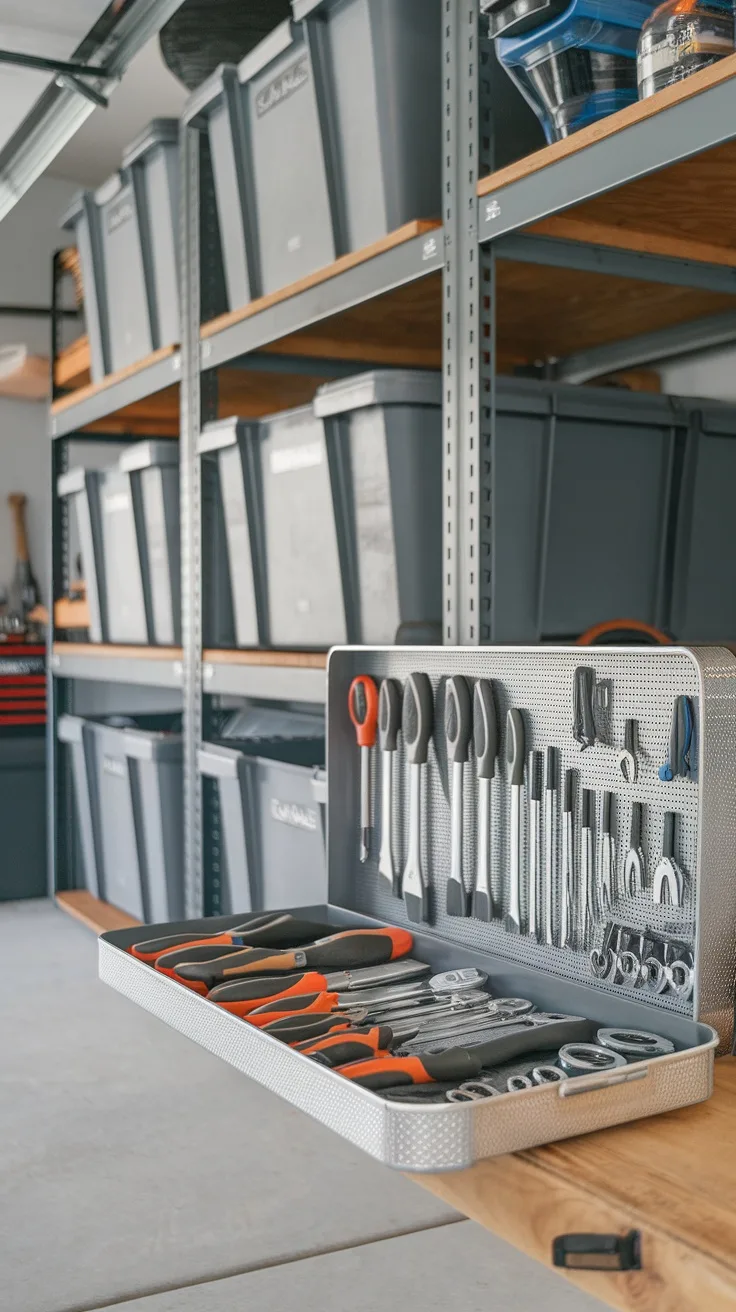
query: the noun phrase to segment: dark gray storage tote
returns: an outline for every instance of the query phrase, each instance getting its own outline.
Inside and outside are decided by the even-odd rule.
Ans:
[[[312,406],[263,419],[258,429],[268,600],[268,630],[272,645],[326,647],[338,642],[391,643],[401,622],[441,620],[441,378],[433,372],[375,371],[319,388]]]
[[[223,914],[285,908],[295,905],[318,905],[325,900],[327,881],[323,811],[326,795],[324,771],[316,767],[248,753],[254,744],[205,743],[199,753],[199,773],[214,781],[218,792],[223,850],[220,873],[220,906]],[[273,748],[278,757],[310,758],[307,744],[281,744]]]
[[[81,862],[81,871],[86,889],[95,897],[107,900],[97,848],[98,834],[96,791],[97,777],[91,754],[92,744],[85,719],[75,715],[65,714],[59,717],[57,728],[58,740],[66,745],[70,756],[76,816],[76,828]]]
[[[90,769],[98,806],[99,840],[106,900],[142,921],[153,923],[184,917],[183,872],[183,800],[182,743],[181,735],[133,728],[115,728],[105,724],[88,722],[84,732],[90,736]]]
[[[57,493],[60,498],[67,499],[75,518],[90,617],[89,630],[90,641],[94,643],[108,642],[107,607],[107,597],[105,583],[103,542],[101,518],[101,489],[104,475],[100,472],[77,467],[60,476],[57,481]]]
[[[199,456],[213,455],[217,463],[219,507],[226,545],[226,587],[230,595],[230,608],[222,600],[218,608],[221,614],[230,609],[232,613],[235,641],[240,648],[268,645],[264,600],[262,518],[257,487],[258,477],[254,457],[253,424],[237,417],[206,424],[198,440]],[[222,587],[222,563],[217,561],[218,587],[214,578],[209,581],[218,595]]]
[[[179,447],[177,442],[162,440],[134,444],[123,452],[116,467],[104,476],[101,498],[101,515],[109,640],[113,642],[153,645],[180,645],[180,556]]]
[[[678,529],[675,547],[672,630],[678,639],[696,643],[733,643],[736,639],[736,539],[733,529],[733,492],[736,485],[736,413],[732,406],[717,407],[711,402],[698,413],[692,414],[684,451],[683,472],[678,505]]]
[[[77,194],[63,218],[62,225],[75,231],[81,262],[87,332],[90,340],[92,381],[137,362],[155,350],[179,341],[178,250],[179,161],[177,119],[155,119],[124,153],[121,169],[95,191]]]
[[[191,96],[186,117],[207,119],[229,301],[231,309],[279,289],[334,261],[341,254],[363,247],[410,220],[435,217],[441,209],[441,29],[439,0],[309,0],[294,5],[295,22],[283,22],[235,68],[223,66]]]

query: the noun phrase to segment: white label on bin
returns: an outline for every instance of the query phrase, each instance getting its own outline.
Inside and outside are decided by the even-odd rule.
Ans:
[[[271,473],[275,475],[302,470],[319,466],[323,459],[323,447],[321,442],[315,442],[293,447],[284,448],[273,450],[270,454],[270,465]]]
[[[309,71],[308,56],[304,54],[270,82],[260,89],[256,96],[256,117],[260,118],[287,99],[309,80]]]
[[[311,808],[294,803],[281,801],[271,797],[271,815],[274,820],[280,823],[311,832],[315,832],[319,824],[318,813]]]
[[[127,774],[125,762],[115,758],[103,756],[103,771],[107,774],[120,778],[125,778]]]
[[[125,493],[117,493],[104,498],[104,509],[109,513],[126,512],[130,510],[131,502],[129,495]]]

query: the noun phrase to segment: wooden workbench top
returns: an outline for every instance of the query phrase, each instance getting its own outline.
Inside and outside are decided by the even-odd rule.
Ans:
[[[717,1060],[715,1096],[707,1103],[512,1156],[488,1160],[465,1172],[415,1178],[440,1198],[543,1263],[550,1265],[553,1238],[566,1233],[625,1233],[634,1228],[642,1231],[643,1271],[614,1274],[593,1273],[563,1274],[579,1287],[621,1312],[733,1312],[736,1307],[736,1058]]]

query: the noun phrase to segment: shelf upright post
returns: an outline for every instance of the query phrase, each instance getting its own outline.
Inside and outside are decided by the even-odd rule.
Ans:
[[[477,183],[490,150],[490,127],[483,117],[489,113],[483,69],[488,50],[481,36],[478,0],[443,0],[443,218],[446,244],[442,307],[444,464],[443,475],[443,643],[477,645],[491,640],[491,420],[493,360],[493,254],[478,246]]]
[[[201,425],[200,340],[200,132],[184,121],[180,127],[181,189],[180,299],[181,303],[180,470],[180,492],[182,599],[184,781],[184,885],[186,918],[202,917],[204,902],[202,859],[202,792],[196,757],[202,740],[202,586],[201,482],[197,443]]]

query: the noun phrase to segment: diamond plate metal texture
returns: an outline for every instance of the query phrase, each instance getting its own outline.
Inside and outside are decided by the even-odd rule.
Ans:
[[[420,1106],[394,1105],[354,1085],[233,1016],[135,958],[113,943],[120,935],[112,933],[99,940],[99,978],[178,1031],[301,1109],[389,1167],[416,1173],[461,1170],[483,1158],[508,1153],[702,1101],[712,1094],[714,1036],[697,1048],[648,1063],[646,1077],[631,1084],[610,1088],[590,1087],[599,1076],[575,1082],[589,1091],[561,1099],[557,1085],[520,1094],[510,1094],[477,1104]]]
[[[736,658],[726,649],[549,648],[337,649],[331,654],[329,703],[330,901],[383,920],[410,927],[402,901],[392,896],[377,867],[381,820],[377,813],[370,861],[362,867],[358,859],[358,757],[347,713],[347,688],[357,672],[403,680],[414,670],[429,675],[435,695],[435,730],[423,790],[422,847],[430,884],[431,928],[442,937],[616,994],[625,990],[591,975],[588,950],[602,944],[604,925],[599,924],[585,951],[571,952],[505,933],[501,919],[509,901],[504,875],[508,844],[509,795],[504,757],[506,712],[513,706],[524,711],[528,751],[558,748],[561,779],[569,768],[577,770],[575,809],[576,875],[580,873],[582,787],[596,791],[596,853],[599,845],[602,791],[615,793],[613,808],[618,880],[622,881],[633,800],[644,802],[642,844],[646,861],[645,892],[636,901],[621,896],[613,903],[612,918],[642,930],[648,928],[697,946],[697,983],[692,999],[682,1002],[674,994],[645,995],[651,1006],[699,1019],[718,1028],[723,1044],[731,1044],[736,953],[736,880],[733,875],[736,840],[736,799],[732,782],[736,768]],[[493,680],[501,739],[500,756],[492,789],[492,859],[494,903],[501,918],[490,924],[446,916],[445,896],[450,854],[450,806],[443,724],[443,681],[452,673]],[[598,682],[609,688],[610,710],[601,719],[608,741],[582,753],[572,736],[572,689],[575,668],[582,663],[594,667]],[[662,783],[657,770],[667,760],[673,704],[677,695],[688,694],[695,703],[698,738],[697,779]],[[675,855],[687,879],[683,908],[654,905],[651,894],[654,871],[661,854],[664,814],[677,812]],[[408,768],[401,738],[395,769],[394,825],[395,857],[401,869],[408,845]],[[472,756],[464,772],[464,868],[466,887],[470,892],[474,872],[477,792]],[[635,786],[626,786],[616,761],[629,717],[639,721],[639,777]],[[374,799],[380,800],[380,752],[373,752]],[[557,861],[560,868],[562,834],[557,824]],[[522,914],[526,913],[526,889],[522,890]]]

